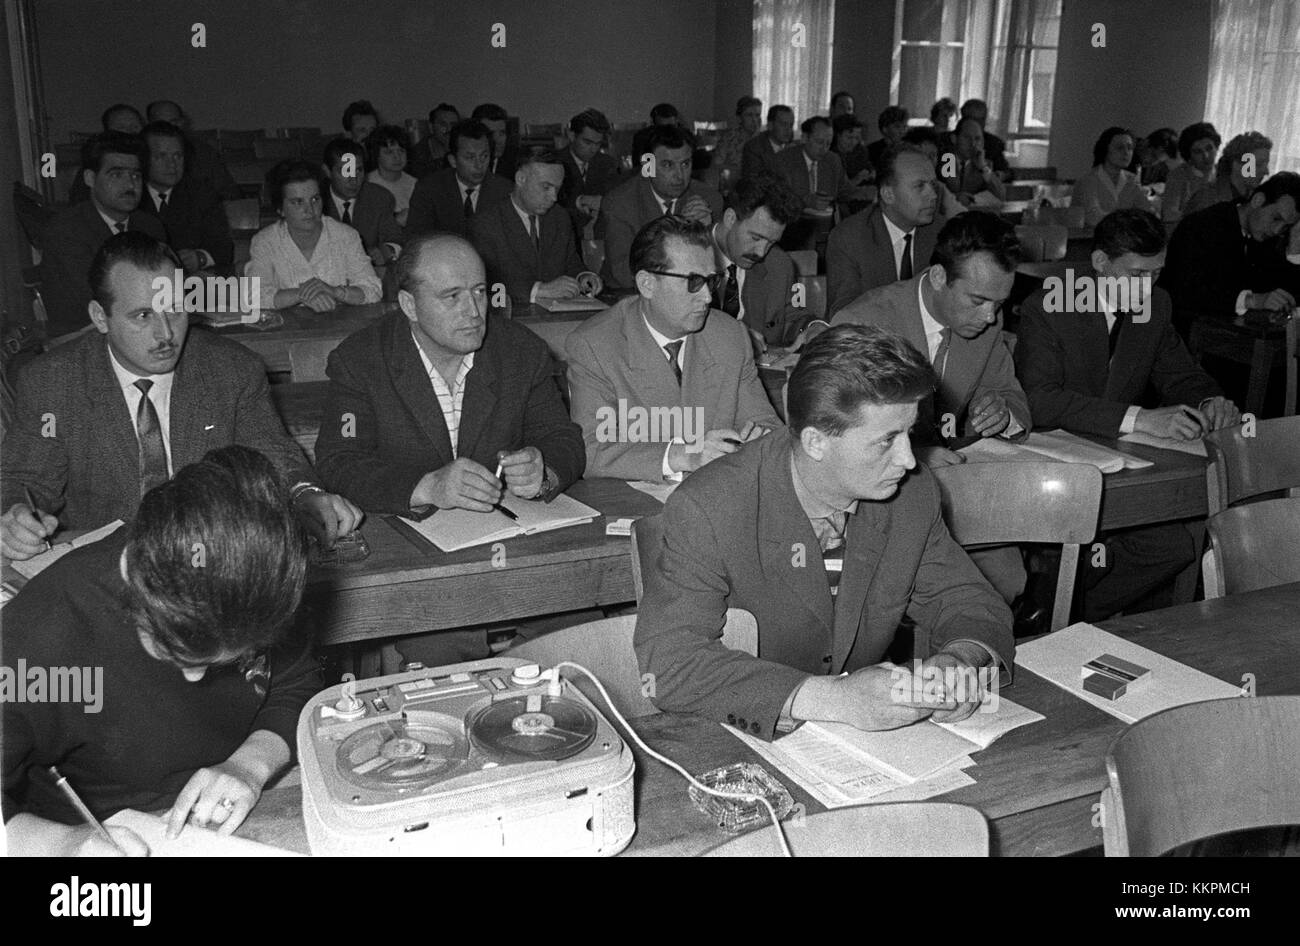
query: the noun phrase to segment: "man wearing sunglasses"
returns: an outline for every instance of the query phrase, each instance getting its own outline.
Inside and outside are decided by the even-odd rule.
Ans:
[[[716,270],[713,244],[708,227],[676,216],[661,216],[643,227],[632,242],[629,261],[638,292],[580,326],[569,337],[567,347],[572,416],[583,429],[588,475],[634,480],[675,480],[728,453],[780,425],[758,377],[746,326],[722,312],[711,312],[711,297],[723,282]]]

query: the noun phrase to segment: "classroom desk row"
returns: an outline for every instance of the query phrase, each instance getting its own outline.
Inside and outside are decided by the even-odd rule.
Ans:
[[[1125,729],[1125,724],[1021,668],[1000,694],[1045,715],[1045,720],[1014,730],[988,749],[972,755],[977,765],[968,771],[977,782],[934,799],[975,806],[990,820],[992,854],[1007,856],[1061,856],[1099,847],[1103,843],[1094,808],[1107,781],[1104,762],[1110,743]],[[1259,696],[1300,694],[1300,658],[1294,645],[1294,616],[1300,605],[1299,583],[1100,623],[1101,628],[1235,685],[1252,673]],[[699,855],[730,837],[691,804],[682,778],[634,748],[637,832],[625,855]],[[734,762],[761,762],[760,758],[717,723],[695,716],[660,714],[634,719],[633,728],[653,747],[696,773]],[[301,788],[292,777],[268,790],[237,834],[304,853],[308,852],[301,814]],[[810,815],[825,809],[782,772],[775,772]]]

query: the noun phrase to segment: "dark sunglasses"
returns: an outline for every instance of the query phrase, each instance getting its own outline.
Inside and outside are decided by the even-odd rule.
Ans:
[[[689,293],[696,293],[703,287],[707,285],[711,294],[716,292],[723,278],[721,274],[702,275],[697,273],[683,274],[664,271],[648,271],[657,275],[674,277],[687,280],[687,288]]]

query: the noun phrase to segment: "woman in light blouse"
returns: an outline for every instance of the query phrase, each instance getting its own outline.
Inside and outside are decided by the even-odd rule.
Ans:
[[[1104,217],[1115,210],[1132,208],[1150,210],[1149,200],[1136,175],[1127,170],[1133,160],[1135,136],[1127,129],[1112,126],[1103,131],[1093,148],[1094,169],[1075,183],[1070,205],[1085,207],[1085,224],[1092,228]]]
[[[410,151],[410,138],[403,129],[395,125],[385,125],[377,129],[368,136],[365,143],[370,156],[370,163],[376,168],[367,175],[367,181],[383,187],[392,193],[395,199],[394,215],[398,226],[405,227],[412,193],[417,182],[415,177],[405,172]]]
[[[1179,136],[1178,150],[1185,162],[1170,171],[1162,201],[1162,217],[1165,223],[1177,222],[1184,215],[1188,203],[1194,194],[1204,187],[1212,185],[1215,180],[1215,164],[1222,138],[1210,122],[1197,122],[1183,129]]]
[[[268,176],[272,203],[282,219],[258,232],[253,239],[245,275],[261,279],[261,303],[264,308],[283,308],[302,304],[318,312],[333,310],[339,304],[360,304],[380,301],[383,287],[364,250],[359,234],[351,227],[322,215],[322,190],[319,167],[303,161],[286,161],[272,169]]]

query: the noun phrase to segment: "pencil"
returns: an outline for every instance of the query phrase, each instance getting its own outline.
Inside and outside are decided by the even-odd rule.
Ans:
[[[518,516],[510,510],[504,507],[499,500],[492,508],[506,516],[513,521],[519,522]],[[495,475],[498,480],[501,480],[503,469],[502,463],[499,460]]]
[[[40,521],[41,512],[28,486],[24,483],[23,488],[25,499],[35,518]],[[52,550],[52,546],[47,536],[44,540],[46,551]]]
[[[62,791],[69,801],[78,811],[85,823],[93,827],[102,840],[113,846],[118,851],[125,856],[127,852],[118,845],[111,835],[85,804],[68,782],[66,778],[60,774],[55,766],[50,766],[48,770],[56,782],[57,787]]]

